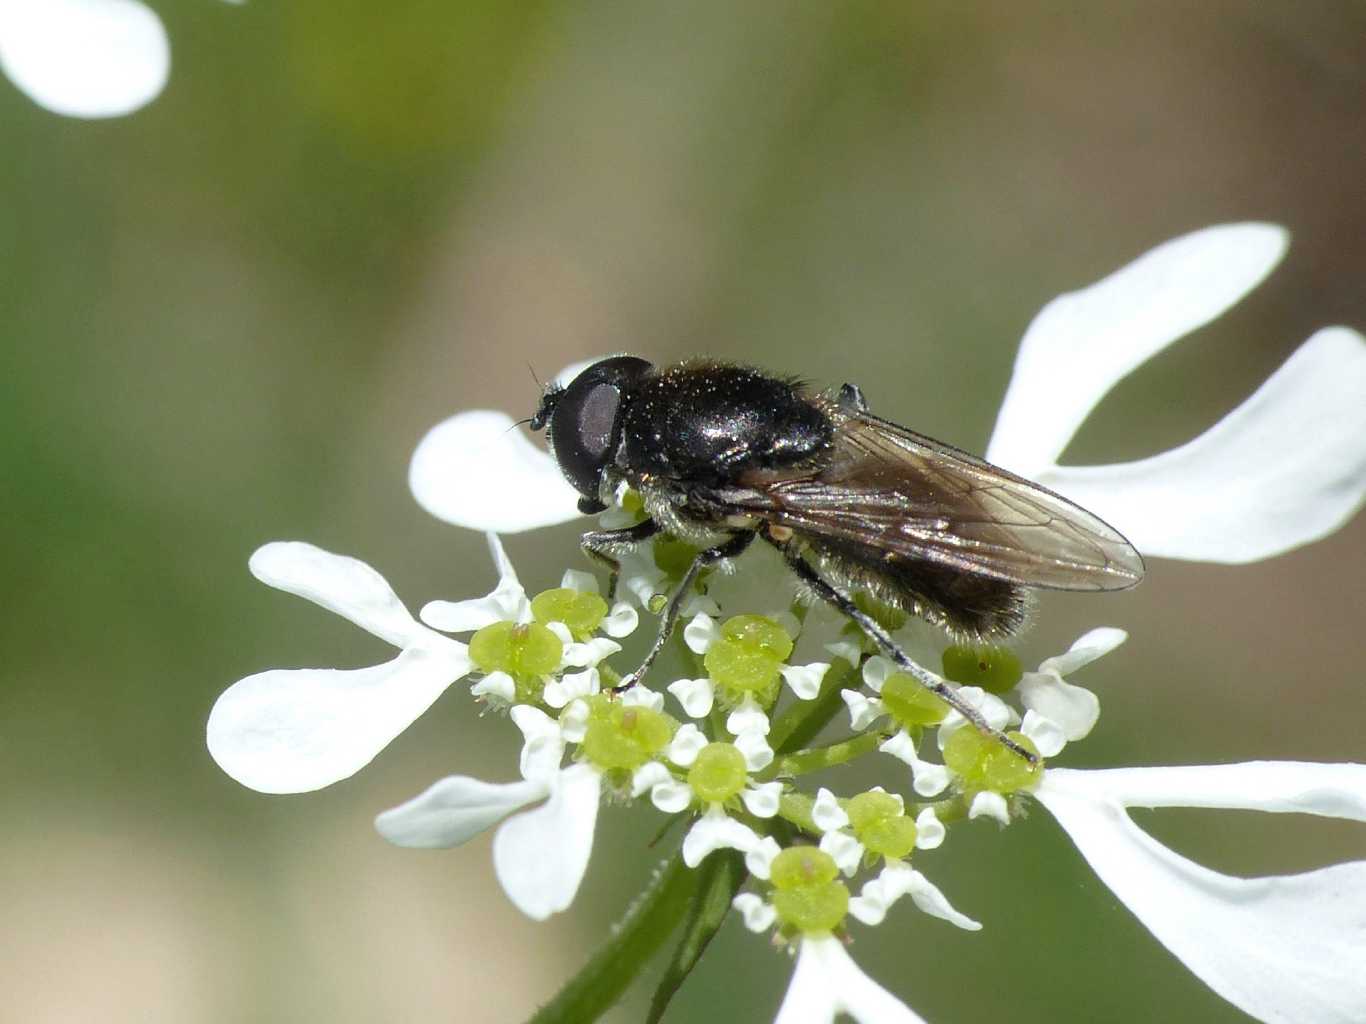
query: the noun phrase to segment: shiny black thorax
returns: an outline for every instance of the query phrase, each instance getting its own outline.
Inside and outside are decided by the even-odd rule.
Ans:
[[[816,464],[831,444],[835,428],[828,415],[808,397],[795,381],[772,377],[747,367],[698,361],[676,365],[640,380],[624,404],[615,466],[628,482],[678,487],[684,489],[719,488],[736,483],[747,474]]]

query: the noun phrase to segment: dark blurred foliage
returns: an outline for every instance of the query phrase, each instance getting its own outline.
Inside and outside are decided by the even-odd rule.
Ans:
[[[223,777],[203,749],[203,720],[224,685],[267,666],[372,664],[386,649],[345,622],[251,580],[245,558],[262,541],[297,537],[371,561],[411,605],[488,589],[482,539],[427,518],[406,493],[406,460],[425,428],[464,406],[529,411],[541,376],[591,354],[628,349],[662,360],[704,352],[864,386],[876,409],[969,449],[984,445],[1021,331],[1046,299],[1099,278],[1161,240],[1222,220],[1273,219],[1295,234],[1287,264],[1232,313],[1135,373],[1088,423],[1069,456],[1082,462],[1136,458],[1187,439],[1237,404],[1319,325],[1366,326],[1366,8],[1355,2],[612,4],[165,0],[175,64],[166,94],[135,117],[107,122],[60,120],[1,82],[0,444],[4,662],[1,671],[0,1016],[16,1020],[229,1021],[518,1020],[574,971],[647,874],[651,814],[605,813],[589,878],[575,911],[545,926],[523,921],[496,890],[486,840],[449,854],[396,851],[372,834],[370,816],[451,771],[510,778],[516,744],[506,723],[477,719],[460,685],[359,777],[309,797],[261,797]],[[1096,623],[1124,625],[1133,640],[1087,674],[1105,704],[1097,735],[1068,753],[1071,765],[1178,763],[1258,758],[1361,759],[1365,526],[1359,520],[1323,543],[1253,567],[1158,563],[1132,596],[1047,599],[1022,654],[1035,663]],[[1097,882],[1043,812],[998,837],[992,825],[967,826],[922,866],[986,932],[965,934],[907,909],[857,942],[858,960],[931,1021],[1244,1020],[1183,970]],[[1244,872],[1300,870],[1362,852],[1361,832],[1310,821],[1190,813],[1144,817],[1158,836],[1215,867]],[[671,1021],[767,1020],[789,970],[761,941],[727,929],[681,996]],[[527,585],[548,586],[578,557],[572,526],[509,539]],[[640,1019],[643,987],[614,1019]],[[886,777],[861,768],[840,784]]]

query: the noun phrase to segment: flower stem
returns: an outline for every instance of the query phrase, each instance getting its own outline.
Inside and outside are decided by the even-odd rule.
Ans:
[[[644,890],[636,899],[605,945],[600,948],[578,974],[529,1020],[528,1024],[586,1024],[596,1020],[611,1007],[673,932],[693,901],[700,884],[699,873],[686,867],[677,853],[659,866]]]
[[[875,731],[861,734],[850,739],[822,747],[803,750],[780,756],[758,776],[762,781],[769,781],[776,778],[790,778],[816,771],[845,764],[877,749],[887,738],[884,734]]]

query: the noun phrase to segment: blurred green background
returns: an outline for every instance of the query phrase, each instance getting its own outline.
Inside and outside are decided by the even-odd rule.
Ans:
[[[25,1022],[518,1021],[554,991],[605,934],[649,868],[653,814],[607,810],[587,881],[572,912],[540,926],[519,917],[496,887],[486,838],[454,852],[399,851],[374,835],[370,817],[451,771],[511,779],[518,742],[506,722],[479,718],[459,685],[361,775],[312,796],[262,797],[225,778],[204,752],[203,723],[215,696],[234,679],[268,667],[367,665],[387,656],[384,645],[322,610],[254,582],[245,559],[267,539],[304,539],[372,562],[410,605],[485,592],[493,580],[481,538],[430,519],[405,487],[408,455],[429,425],[472,405],[529,413],[542,378],[574,359],[624,349],[662,361],[704,352],[864,386],[876,410],[968,449],[984,446],[1022,329],[1045,300],[1100,277],[1162,240],[1217,221],[1274,219],[1295,236],[1288,262],[1235,311],[1141,369],[1107,400],[1068,455],[1080,463],[1138,458],[1187,439],[1240,402],[1320,325],[1366,323],[1366,8],[1359,3],[562,3],[165,0],[175,66],[163,97],[132,118],[86,123],[49,115],[0,79],[0,445],[3,602],[0,631],[0,1018]],[[1072,766],[1362,757],[1366,521],[1321,543],[1253,567],[1154,563],[1143,587],[1113,599],[1046,597],[1021,653],[1032,664],[1095,624],[1125,626],[1132,642],[1087,673],[1105,708],[1095,736],[1066,754]],[[1183,969],[1096,880],[1042,811],[1006,833],[975,823],[920,865],[985,932],[966,934],[906,907],[856,943],[857,960],[931,1021],[1244,1021]],[[1166,842],[1216,868],[1248,873],[1304,869],[1366,853],[1361,829],[1277,816],[1172,812],[1142,818]],[[770,1020],[791,968],[761,940],[729,927],[680,995],[669,1021]],[[573,526],[512,537],[507,544],[529,588],[549,586],[578,558]],[[644,986],[611,1019],[640,1020]]]

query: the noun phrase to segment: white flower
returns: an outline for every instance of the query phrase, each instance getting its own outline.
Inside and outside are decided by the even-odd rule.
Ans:
[[[955,910],[939,889],[906,863],[896,860],[888,862],[878,876],[863,885],[860,896],[851,898],[848,912],[862,923],[873,926],[881,923],[892,905],[902,896],[909,895],[919,909],[965,930],[974,931],[982,929],[980,923]]]
[[[413,800],[379,815],[374,824],[383,837],[400,847],[445,848],[457,846],[508,817],[494,836],[493,853],[497,878],[512,902],[529,917],[540,921],[570,907],[586,871],[592,847],[602,783],[602,771],[588,762],[561,767],[567,742],[582,741],[587,714],[587,706],[580,700],[564,710],[558,722],[531,705],[515,705],[509,714],[525,738],[518,766],[525,781],[496,785],[460,775],[443,778]],[[622,700],[653,706],[659,702],[635,686]],[[543,800],[541,806],[522,810]]]
[[[600,796],[601,774],[589,764],[577,764],[517,783],[493,784],[458,775],[440,780],[416,798],[377,817],[374,825],[385,839],[404,847],[443,848],[457,846],[506,818],[494,836],[493,853],[496,875],[509,898],[527,916],[541,921],[571,905],[589,862]],[[522,810],[543,800],[540,806]]]
[[[419,614],[422,621],[432,628],[451,633],[472,632],[501,621],[527,623],[532,621],[530,601],[496,532],[486,532],[486,538],[499,578],[495,588],[483,598],[468,599],[456,602],[437,600],[425,604]]]
[[[1062,826],[1100,878],[1174,955],[1216,992],[1252,1016],[1269,1024],[1310,1021],[1320,1024],[1357,1024],[1366,1019],[1366,971],[1362,970],[1366,939],[1366,861],[1353,861],[1295,875],[1246,878],[1227,876],[1199,865],[1162,846],[1134,824],[1126,812],[1129,807],[1202,807],[1303,813],[1366,822],[1366,765],[1252,761],[1244,764],[1081,771],[1049,768],[1034,794]]]
[[[834,1024],[840,1014],[846,1014],[860,1024],[925,1024],[924,1020],[889,992],[863,973],[849,956],[840,940],[829,934],[803,936],[791,982],[774,1024]]]
[[[1260,282],[1284,255],[1287,233],[1274,225],[1247,223],[1211,227],[1165,243],[1093,286],[1055,299],[1040,312],[1024,335],[986,458],[1061,493],[1115,525],[1146,555],[1218,562],[1246,562],[1268,557],[1328,534],[1354,513],[1366,493],[1366,338],[1343,326],[1317,332],[1245,403],[1200,437],[1183,446],[1138,462],[1094,467],[1063,467],[1055,463],[1078,427],[1111,388],[1154,354],[1223,313]],[[418,502],[439,518],[465,527],[514,531],[576,519],[577,493],[565,482],[550,456],[511,428],[512,418],[497,412],[466,412],[441,423],[418,445],[409,478]]]
[[[0,0],[0,70],[32,101],[51,112],[75,118],[112,118],[132,113],[154,100],[165,86],[171,65],[167,35],[158,15],[137,0]]]
[[[749,855],[759,854],[759,860],[747,859],[751,872],[766,878],[766,867],[771,855],[761,837],[745,824],[728,816],[722,802],[702,800],[687,781],[677,780],[660,762],[651,762],[637,771],[633,779],[633,793],[638,796],[648,791],[655,806],[664,813],[677,813],[698,802],[706,808],[684,838],[682,849],[684,863],[695,868],[709,853],[722,848],[732,848]],[[750,814],[760,818],[770,818],[777,814],[782,788],[781,782],[757,783],[746,777],[741,784],[737,783],[735,794]],[[680,768],[690,768],[709,745],[724,749],[724,744],[711,744],[695,725],[687,724],[678,729],[667,750],[667,758]],[[731,745],[748,773],[759,771],[773,761],[773,752],[764,739],[764,732],[757,729],[740,733]]]
[[[312,791],[350,776],[364,766],[431,705],[444,690],[471,670],[466,646],[420,624],[409,613],[380,574],[362,562],[298,542],[276,542],[260,548],[249,561],[251,572],[264,583],[314,601],[400,649],[399,656],[381,665],[357,670],[304,669],[267,671],[244,678],[225,690],[213,707],[207,725],[207,748],[224,771],[247,787],[272,794]]]
[[[879,745],[879,750],[900,760],[911,768],[914,788],[920,796],[931,797],[942,792],[949,785],[950,773],[945,766],[921,759],[918,754],[915,740],[907,729],[903,728]],[[850,712],[852,727],[857,731],[864,729],[886,713],[880,697],[869,698],[856,690],[844,690],[840,693]],[[865,660],[862,674],[865,685],[880,696],[884,684],[897,670],[890,660],[878,654]],[[958,691],[969,696],[975,688],[963,688]],[[994,706],[991,713],[998,714]],[[958,722],[964,721],[959,714]]]
[[[709,677],[677,681],[667,687],[691,717],[700,718],[709,713],[715,698],[715,685]],[[797,666],[784,664],[779,667],[779,674],[793,694],[802,700],[813,700],[818,695],[821,682],[830,665],[824,661]],[[684,642],[695,655],[704,656],[721,637],[720,629],[711,614],[699,611],[687,620],[683,629]],[[799,632],[799,623],[789,612],[783,611],[769,616],[792,638]],[[763,712],[751,697],[746,697],[743,706],[763,717]],[[745,727],[731,724],[736,719],[733,714],[727,726],[734,735]]]

